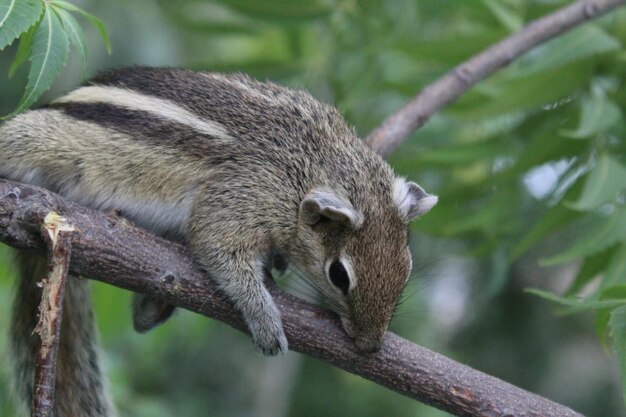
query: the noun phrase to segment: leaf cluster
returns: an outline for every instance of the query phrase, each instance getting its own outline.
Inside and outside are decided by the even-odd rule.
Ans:
[[[30,65],[25,91],[13,114],[19,113],[34,104],[43,93],[48,90],[67,62],[70,45],[75,46],[82,58],[85,68],[87,61],[87,53],[83,31],[73,14],[77,14],[87,19],[96,27],[102,36],[109,52],[110,44],[103,24],[99,19],[76,6],[63,0],[0,0],[0,52],[19,37],[19,43],[16,54],[9,69],[10,78],[18,68],[28,60]]]

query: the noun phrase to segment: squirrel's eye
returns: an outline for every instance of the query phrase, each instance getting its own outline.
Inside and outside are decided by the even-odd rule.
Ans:
[[[335,260],[330,264],[328,272],[331,282],[345,294],[343,295],[347,295],[350,286],[350,282],[348,274],[341,261]]]

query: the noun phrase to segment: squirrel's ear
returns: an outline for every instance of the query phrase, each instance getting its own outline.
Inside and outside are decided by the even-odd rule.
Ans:
[[[317,190],[308,194],[300,204],[299,215],[303,222],[310,225],[314,225],[324,218],[330,220],[342,223],[354,229],[360,228],[362,221],[362,217],[353,207],[350,202],[342,198],[331,192]]]
[[[397,178],[394,187],[394,199],[402,216],[409,221],[426,213],[436,205],[438,201],[438,197],[427,193],[424,189],[414,182],[406,182],[401,178]]]

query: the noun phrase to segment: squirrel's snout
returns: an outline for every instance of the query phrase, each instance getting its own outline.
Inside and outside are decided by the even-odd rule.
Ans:
[[[344,329],[349,336],[354,339],[355,344],[358,350],[364,353],[371,353],[379,350],[383,340],[385,332],[380,335],[373,332],[367,333],[361,333],[355,332],[355,328],[350,320],[344,317],[342,317],[341,321]]]

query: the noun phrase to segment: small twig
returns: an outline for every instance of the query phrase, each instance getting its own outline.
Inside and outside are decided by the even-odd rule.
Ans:
[[[41,284],[42,288],[42,296],[39,308],[39,320],[33,332],[39,336],[40,342],[37,353],[34,387],[32,413],[32,417],[51,417],[54,406],[55,383],[56,375],[56,362],[60,337],[65,289],[65,285],[70,264],[71,242],[71,233],[73,229],[67,224],[65,219],[54,212],[49,212],[44,220],[42,234],[44,239],[48,244],[49,254],[47,275]]]
[[[403,143],[410,135],[424,124],[436,111],[453,102],[478,82],[518,58],[531,49],[591,19],[604,14],[619,6],[626,5],[626,0],[580,0],[553,13],[529,23],[524,29],[492,46],[467,60],[445,75],[426,87],[404,107],[389,117],[367,137],[366,141],[374,149],[385,157],[389,155]]]
[[[76,228],[72,241],[73,254],[70,269],[72,275],[87,277],[161,299],[167,302],[221,321],[242,331],[247,331],[240,315],[206,275],[199,270],[185,248],[150,234],[134,226],[124,219],[86,208],[64,200],[59,196],[37,187],[0,180],[0,240],[18,248],[36,248],[41,246],[40,240],[33,236],[32,228],[50,209],[60,213],[72,221]],[[568,408],[456,362],[393,334],[388,334],[380,351],[369,355],[360,354],[338,324],[337,318],[327,311],[299,300],[272,286],[270,291],[281,311],[290,349],[315,357],[407,396],[460,416],[499,417],[537,417],[541,416],[580,417],[581,415]]]

